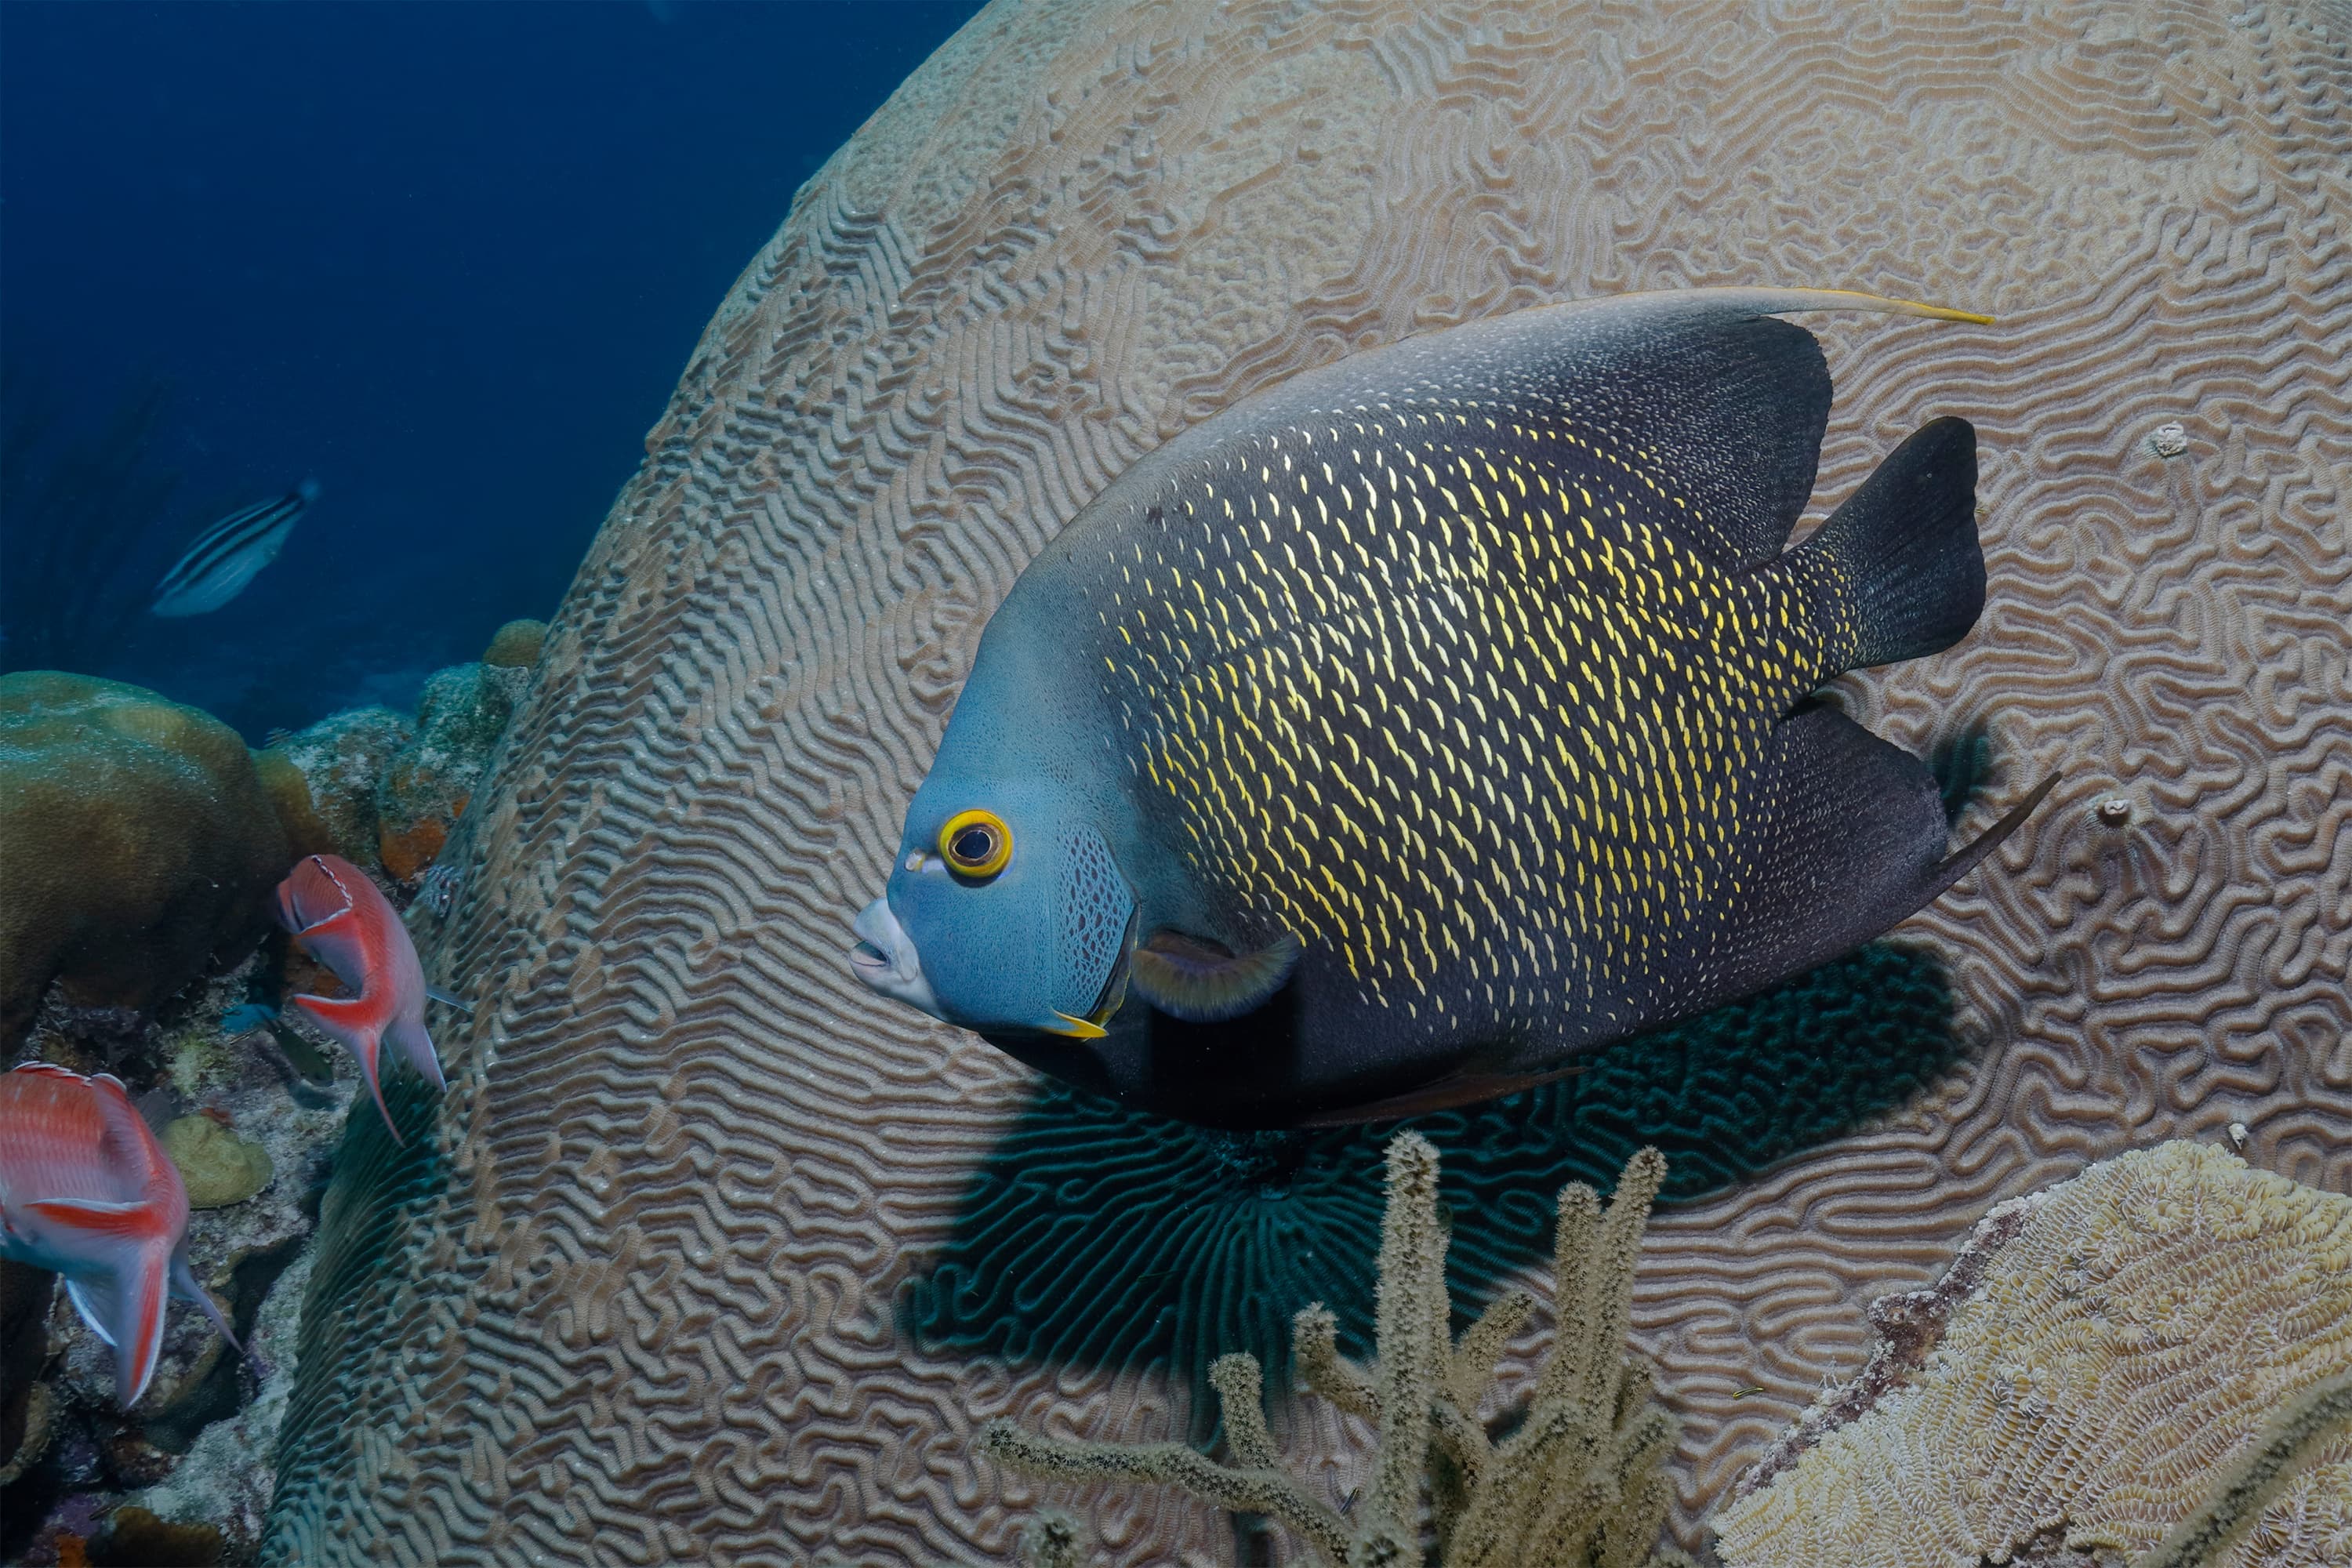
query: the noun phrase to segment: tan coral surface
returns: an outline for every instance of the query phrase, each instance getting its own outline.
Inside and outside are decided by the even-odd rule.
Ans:
[[[2263,1508],[2244,1531],[2216,1557],[2213,1568],[2333,1568],[2352,1561],[2352,1431],[2332,1437],[2307,1465],[2298,1469],[2279,1495]]]
[[[2105,1546],[2137,1557],[2199,1508],[2279,1408],[2313,1385],[2352,1371],[2352,1200],[2256,1171],[2216,1146],[2180,1140],[2100,1164],[2048,1194],[1990,1257],[1920,1368],[1818,1436],[1792,1465],[1714,1515],[1726,1563],[1789,1568],[1973,1568],[1986,1553],[2000,1559],[2053,1528],[2078,1552]]]
[[[948,1236],[961,1184],[1024,1103],[1027,1076],[988,1047],[865,995],[841,961],[848,915],[874,893],[986,616],[1028,557],[1136,455],[1245,392],[1360,345],[1556,298],[1698,283],[1849,285],[1997,311],[1990,328],[1820,318],[1839,390],[1817,496],[1833,501],[1910,426],[1948,412],[1979,423],[1991,605],[1962,648],[1856,683],[1866,717],[1916,750],[1981,723],[1998,742],[1995,805],[2053,767],[2066,784],[1990,871],[1908,928],[1943,944],[1986,1052],[1896,1121],[1792,1160],[1746,1188],[1659,1216],[1636,1304],[1636,1331],[1683,1418],[1685,1518],[1864,1349],[1858,1302],[1928,1278],[1987,1207],[2126,1147],[2245,1121],[2257,1163],[2328,1189],[2352,1184],[2352,69],[2345,10],[2245,4],[1495,4],[1044,1],[992,7],[940,51],[811,183],[719,310],[551,628],[536,682],[446,858],[473,867],[432,964],[479,1008],[445,1029],[446,1161],[381,1209],[388,1251],[318,1319],[334,1338],[279,1504],[276,1562],[803,1562],[820,1546],[862,1564],[1007,1555],[1034,1491],[982,1472],[967,1443],[992,1415],[1125,1440],[1181,1431],[1185,1400],[1155,1375],[930,1355],[897,1328],[893,1302]],[[1227,1555],[1231,1542],[1181,1503],[1080,1499],[1118,1564]],[[2148,437],[2177,420],[2187,449],[2160,458]]]

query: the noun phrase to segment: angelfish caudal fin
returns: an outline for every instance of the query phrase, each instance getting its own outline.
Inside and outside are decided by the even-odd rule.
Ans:
[[[1831,613],[1848,635],[1833,637],[1832,666],[1838,670],[1890,664],[1941,650],[1958,641],[1972,627],[1984,604],[1986,574],[1975,523],[1975,431],[1965,419],[1948,417],[1935,420],[1908,437],[1796,552],[1815,567],[1825,567],[1837,586]]]
[[[2063,775],[2055,772],[2046,776],[2021,802],[1964,847],[1943,858],[1927,882],[1924,902],[1938,897],[1964,879],[2016,831],[2060,783]]]

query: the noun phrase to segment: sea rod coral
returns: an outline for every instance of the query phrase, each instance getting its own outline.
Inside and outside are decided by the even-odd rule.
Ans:
[[[1433,1531],[1444,1568],[1579,1568],[1680,1561],[1653,1554],[1672,1494],[1663,1468],[1678,1436],[1675,1419],[1653,1399],[1649,1370],[1619,1352],[1628,1331],[1633,1274],[1643,1230],[1665,1170],[1662,1155],[1645,1147],[1628,1163],[1605,1214],[1592,1188],[1573,1183],[1559,1193],[1554,1267],[1555,1339],[1527,1409],[1499,1439],[1479,1415],[1503,1352],[1537,1305],[1524,1290],[1502,1295],[1457,1339],[1450,1339],[1444,1264],[1449,1227],[1439,1208],[1437,1150],[1411,1131],[1390,1143],[1376,1312],[1377,1366],[1368,1371],[1339,1352],[1334,1316],[1318,1303],[1297,1313],[1293,1328],[1300,1380],[1308,1390],[1379,1426],[1379,1445],[1365,1493],[1343,1512],[1314,1496],[1282,1463],[1261,1406],[1262,1367],[1253,1355],[1228,1354],[1212,1366],[1231,1461],[1220,1464],[1183,1443],[1133,1445],[1055,1437],[1000,1419],[982,1431],[980,1451],[1004,1465],[1038,1477],[1079,1480],[1138,1479],[1172,1486],[1223,1508],[1264,1514],[1282,1523],[1328,1565],[1420,1563],[1425,1529]]]

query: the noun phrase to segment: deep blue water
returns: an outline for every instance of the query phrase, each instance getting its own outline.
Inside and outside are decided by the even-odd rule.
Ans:
[[[135,610],[120,635],[68,637],[78,668],[134,679],[212,710],[255,737],[366,699],[405,702],[428,669],[474,657],[500,621],[551,615],[705,323],[736,275],[783,217],[794,191],[977,4],[55,4],[0,3],[0,397],[12,422],[48,411],[49,433],[11,462],[18,476],[53,472],[69,435],[90,437],[142,390],[161,395],[148,438],[89,454],[63,488],[89,503],[79,512],[13,502],[0,516],[0,586],[18,624],[98,582]],[[185,540],[221,512],[308,478],[324,490],[275,565],[221,612],[176,623],[145,616],[146,592]],[[64,588],[40,581],[51,538],[93,538],[91,512],[139,534],[79,566]],[[117,494],[128,474],[169,497],[150,507]],[[5,625],[8,665],[26,663],[17,625]]]

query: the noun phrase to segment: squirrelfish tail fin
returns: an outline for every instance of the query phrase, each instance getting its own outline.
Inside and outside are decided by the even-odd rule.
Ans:
[[[78,1312],[115,1352],[118,1403],[126,1411],[142,1395],[159,1362],[173,1248],[167,1237],[150,1239],[124,1240],[107,1249],[109,1255],[87,1270],[68,1277],[68,1294]]]
[[[446,1089],[446,1081],[433,1042],[423,1022],[396,1018],[384,1032],[384,1037],[404,1060],[437,1089]]]
[[[1983,605],[1986,577],[1973,510],[1976,465],[1974,428],[1964,419],[1946,417],[1925,426],[1906,438],[1794,553],[1801,562],[1833,584],[1822,607],[1832,674],[1850,668],[1885,665],[1941,650],[1958,641],[1972,627]]]
[[[291,1003],[349,1048],[357,1059],[376,1104],[396,1143],[404,1142],[385,1106],[380,1084],[379,1056],[383,1026],[378,1022],[384,1004],[365,997],[329,998],[304,994],[292,996]]]
[[[173,1251],[170,1263],[169,1282],[172,1293],[196,1305],[229,1345],[254,1367],[257,1375],[266,1377],[270,1370],[260,1357],[238,1340],[226,1318],[210,1294],[194,1277],[183,1247]]]
[[[156,1205],[147,1201],[110,1202],[77,1199],[44,1199],[26,1201],[21,1207],[45,1223],[47,1229],[68,1234],[93,1247],[113,1245],[142,1245],[158,1237],[167,1237],[167,1226]]]

